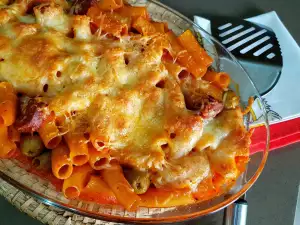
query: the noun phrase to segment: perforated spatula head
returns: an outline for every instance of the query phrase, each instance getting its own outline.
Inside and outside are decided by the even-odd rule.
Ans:
[[[237,58],[247,71],[255,84],[260,94],[263,95],[269,92],[276,84],[280,77],[283,64],[281,51],[279,43],[274,32],[269,28],[240,19],[219,17],[217,18],[213,18],[211,23],[212,33],[231,53],[237,57]]]

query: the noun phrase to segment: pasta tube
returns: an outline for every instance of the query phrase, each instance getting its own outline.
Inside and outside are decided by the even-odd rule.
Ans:
[[[203,77],[203,79],[208,81],[220,88],[224,89],[229,87],[230,81],[230,77],[227,73],[223,72],[208,71]]]
[[[166,33],[169,41],[172,47],[173,51],[172,53],[174,58],[176,58],[176,62],[177,60],[179,64],[186,68],[188,72],[192,73],[195,77],[201,77],[206,73],[207,67],[198,64],[188,52],[188,51],[181,46],[178,41],[176,36],[175,35],[172,31],[170,31]]]
[[[181,77],[179,75],[184,72],[181,71],[184,71],[181,66],[177,64],[170,61],[165,60],[163,61],[164,65],[170,74],[174,76],[175,78],[175,79],[179,80]],[[186,72],[187,74],[189,73],[187,72]]]
[[[153,24],[143,17],[137,17],[139,18],[135,19],[132,25],[132,27],[136,29],[139,32],[144,35],[148,35],[155,34],[157,32],[155,26]]]
[[[14,142],[10,140],[9,140],[7,131],[7,127],[3,125],[0,125],[0,158],[7,158],[11,157],[11,156],[17,148]]]
[[[195,200],[191,192],[188,190],[182,189],[184,190],[167,190],[154,188],[150,188],[145,194],[140,195],[141,199],[141,200],[140,206],[147,207],[171,207],[190,204],[195,203]]]
[[[16,117],[16,111],[17,97],[12,85],[9,83],[5,82],[1,82],[0,85],[0,125],[8,126],[12,125],[15,121]]]
[[[52,149],[58,146],[62,139],[62,138],[58,129],[55,123],[55,118],[54,114],[51,114],[42,124],[38,131],[39,134],[43,141],[45,145],[48,149]]]
[[[89,154],[87,145],[86,141],[87,142],[84,136],[80,134],[73,134],[67,133],[64,137],[69,148],[70,152],[70,158],[74,165],[79,166],[83,165],[88,162],[89,158]]]
[[[90,133],[90,140],[92,144],[97,150],[101,151],[105,148],[106,148],[107,143],[108,141],[106,137],[100,135],[99,132],[100,131],[95,130]]]
[[[91,174],[93,170],[88,164],[85,165],[77,167],[74,167],[72,175],[64,181],[63,186],[63,192],[66,197],[70,199],[73,199],[79,197],[80,194],[84,187],[88,184],[90,177]]]
[[[100,10],[109,11],[121,8],[124,4],[123,5],[123,0],[100,0],[102,1],[97,1],[97,5]]]
[[[139,7],[129,6],[125,6],[115,11],[119,14],[125,17],[131,17],[135,18],[139,17],[143,17],[148,19],[149,18],[148,13],[146,7]]]
[[[168,27],[167,23],[161,22],[152,22],[152,24],[155,28],[157,32],[162,33],[166,33],[168,31]]]
[[[108,204],[117,203],[117,200],[115,195],[108,185],[104,182],[100,176],[92,175],[91,175],[90,179],[86,186],[82,191],[80,195],[80,198],[87,201],[91,201],[96,202],[101,204],[105,203]]]
[[[128,33],[129,28],[131,24],[131,18],[126,17],[122,17],[121,15],[113,13],[107,12],[102,12],[96,5],[91,7],[90,7],[87,13],[87,16],[89,16],[94,24],[96,25],[101,34],[101,32],[107,33],[117,37],[119,37]]]
[[[202,48],[195,37],[191,31],[192,30],[187,30],[179,36],[178,39],[180,43],[191,55],[197,63],[202,64],[204,67],[208,67],[212,64],[213,60],[207,53],[204,48]]]
[[[100,151],[99,151],[92,146],[89,146],[89,163],[92,168],[96,170],[100,170],[109,166],[110,160],[110,156],[108,150],[109,149],[104,149]]]
[[[61,143],[59,146],[52,150],[51,158],[52,166],[52,171],[55,177],[56,177],[59,179],[66,179],[70,177],[73,171],[73,167],[72,162],[69,155],[71,155],[70,154],[69,150],[65,144]]]
[[[109,169],[107,169],[101,170],[100,173],[104,180],[112,190],[116,196],[116,197],[121,204],[128,210],[134,210],[139,206],[140,200],[139,195],[135,194],[133,189],[125,178],[120,165],[113,165],[115,166]]]

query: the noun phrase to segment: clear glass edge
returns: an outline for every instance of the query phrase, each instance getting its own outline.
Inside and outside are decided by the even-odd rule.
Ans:
[[[270,134],[269,123],[265,107],[266,106],[262,105],[262,109],[264,118],[264,125],[266,129],[266,146],[263,153],[263,157],[257,170],[250,180],[244,184],[240,191],[239,191],[221,203],[208,209],[203,210],[185,215],[163,217],[157,218],[134,218],[117,216],[98,213],[92,213],[88,211],[74,207],[71,207],[68,205],[45,196],[29,188],[15,180],[11,178],[7,175],[0,171],[0,176],[3,180],[27,193],[31,196],[39,200],[43,203],[47,205],[57,207],[65,210],[70,212],[89,217],[96,219],[107,221],[122,222],[129,222],[150,223],[173,222],[177,221],[181,221],[198,217],[205,215],[211,214],[223,209],[235,201],[247,191],[253,185],[260,175],[264,167],[267,160],[269,150]],[[257,97],[261,103],[262,101],[261,97],[258,92],[256,86],[251,79],[248,74],[238,61],[221,43],[195,23],[191,20],[185,16],[173,9],[155,0],[148,0],[148,2],[153,3],[170,11],[193,26],[205,33],[214,42],[221,46],[225,51],[231,58],[240,68],[248,77],[251,84],[254,88],[256,92]]]

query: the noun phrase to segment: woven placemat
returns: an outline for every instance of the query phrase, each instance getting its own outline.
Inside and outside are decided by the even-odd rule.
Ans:
[[[40,201],[30,196],[18,189],[6,182],[0,178],[0,196],[2,196],[19,210],[40,221],[45,224],[54,225],[120,225],[120,223],[101,221],[103,220],[98,220],[87,217],[85,217],[60,209],[56,207],[50,206],[44,204]]]

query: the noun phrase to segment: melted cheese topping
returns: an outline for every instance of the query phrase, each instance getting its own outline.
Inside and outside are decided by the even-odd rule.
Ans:
[[[156,35],[144,37],[139,35],[123,37],[117,40],[101,35],[92,35],[89,24],[90,20],[85,16],[71,16],[64,13],[63,6],[45,3],[34,8],[34,17],[24,15],[24,7],[19,9],[20,13],[11,13],[13,6],[9,6],[6,11],[10,16],[4,18],[1,23],[0,30],[0,81],[8,81],[15,87],[18,92],[31,96],[41,96],[43,101],[47,102],[49,111],[54,111],[57,117],[63,118],[62,126],[65,132],[89,132],[96,140],[104,143],[104,147],[109,147],[113,157],[119,160],[121,164],[130,165],[138,169],[154,171],[152,179],[156,186],[189,187],[195,188],[210,172],[212,167],[218,168],[219,164],[224,164],[223,157],[233,159],[237,152],[237,148],[229,148],[238,144],[227,140],[235,130],[240,130],[242,136],[246,133],[242,125],[242,119],[228,113],[224,112],[217,118],[210,121],[205,121],[186,108],[183,94],[178,80],[168,72],[161,60],[164,48],[172,48],[165,40],[164,35]],[[192,153],[192,149],[197,149],[197,153]],[[239,108],[233,112],[240,113]],[[69,37],[72,32],[74,37]]]

